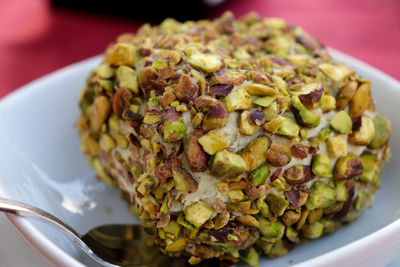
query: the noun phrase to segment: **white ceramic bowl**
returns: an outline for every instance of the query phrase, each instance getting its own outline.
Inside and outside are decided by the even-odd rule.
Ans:
[[[88,167],[85,158],[80,151],[80,142],[74,124],[78,116],[77,100],[89,71],[97,66],[101,58],[95,57],[64,68],[29,84],[11,94],[0,101],[0,195],[37,206],[57,216],[76,229],[81,234],[98,225],[110,223],[134,223],[138,220],[128,212],[126,205],[118,196],[118,191],[94,179],[94,171]],[[400,166],[400,118],[398,111],[400,103],[400,83],[387,75],[357,60],[336,51],[332,51],[333,56],[339,61],[345,62],[372,81],[373,94],[380,112],[389,117],[392,123],[392,131],[391,146],[393,157],[385,167],[382,176],[382,185],[376,196],[375,204],[363,214],[359,220],[330,235],[297,247],[287,255],[274,260],[262,258],[261,265],[285,266],[289,265],[304,266],[380,266],[392,261],[400,252],[400,181],[396,166]],[[8,216],[10,220],[21,233],[48,263],[58,266],[98,266],[94,262],[76,248],[71,241],[49,225],[36,221]]]

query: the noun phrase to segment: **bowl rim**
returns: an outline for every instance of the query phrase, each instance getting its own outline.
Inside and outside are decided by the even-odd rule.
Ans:
[[[320,266],[322,262],[327,265],[339,264],[338,262],[346,263],[347,259],[363,251],[368,251],[368,253],[375,253],[381,249],[372,245],[385,239],[386,247],[393,245],[399,242],[397,237],[400,236],[400,218],[368,235],[358,239],[348,244],[313,258],[292,265],[297,267]],[[30,222],[12,215],[6,214],[7,218],[11,223],[30,245],[43,259],[57,266],[84,266],[83,264],[63,250],[51,241]],[[56,79],[60,76],[65,75],[80,68],[85,68],[92,65],[101,60],[102,55],[98,55],[72,64],[52,72],[25,85],[13,91],[0,99],[0,109],[7,105],[15,103],[42,89],[41,85]],[[357,66],[365,71],[381,78],[391,86],[389,90],[400,91],[400,82],[394,78],[370,65],[335,49],[329,48],[330,53],[335,60],[345,62]],[[0,195],[7,198],[7,193],[0,188]]]

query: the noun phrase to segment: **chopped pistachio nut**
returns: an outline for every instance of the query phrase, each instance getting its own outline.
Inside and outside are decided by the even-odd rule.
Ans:
[[[279,116],[275,117],[277,118],[272,119],[268,122],[263,125],[264,129],[272,133],[276,133],[281,125],[285,122],[285,117]]]
[[[212,215],[214,211],[214,209],[209,205],[203,202],[196,202],[185,208],[184,212],[185,216],[185,219],[192,224],[197,227],[201,227]]]
[[[118,133],[114,133],[114,136],[118,146],[119,147],[123,149],[127,148],[129,143],[126,137]]]
[[[368,107],[370,103],[371,95],[371,87],[370,82],[368,82],[361,85],[360,85],[349,104],[349,115],[353,118],[360,117],[363,113]]]
[[[263,166],[256,169],[252,172],[250,182],[256,187],[262,184],[264,184],[269,175],[269,167],[266,165]]]
[[[255,139],[248,144],[243,150],[239,152],[239,154],[245,162],[247,166],[249,171],[253,171],[254,170],[263,164],[267,160],[266,153],[267,150],[269,145],[269,140],[268,138],[264,136],[265,137],[260,137]]]
[[[319,65],[319,69],[331,79],[336,82],[338,82],[344,79],[344,77],[345,73],[338,67],[328,63],[324,63]]]
[[[241,257],[246,263],[253,267],[258,267],[259,265],[259,255],[256,250],[255,248],[251,247],[252,248],[248,249],[247,254],[245,257]]]
[[[109,176],[103,167],[99,159],[95,159],[94,161],[93,159],[93,167],[95,170],[99,178],[105,182],[110,185],[115,185],[115,180],[111,179],[113,178]]]
[[[183,169],[178,167],[174,167],[172,168],[173,178],[175,182],[175,188],[179,191],[186,193],[191,193],[197,190],[197,182],[191,177],[189,173],[188,173]]]
[[[300,241],[300,239],[298,235],[298,232],[291,227],[287,227],[286,229],[286,233],[285,234],[288,239],[292,242],[295,243],[299,243]]]
[[[252,101],[250,96],[244,88],[243,87],[238,89],[234,90],[228,94],[224,101],[226,108],[228,112],[232,112],[236,110],[245,110],[249,109],[251,105],[251,101]]]
[[[317,114],[315,114],[308,110],[300,101],[298,96],[293,96],[291,99],[291,104],[294,112],[296,116],[296,120],[303,126],[312,128],[317,127],[320,123],[321,116]]]
[[[198,128],[201,124],[204,117],[204,114],[200,112],[199,112],[193,117],[192,122],[192,124],[194,128]]]
[[[182,238],[175,240],[172,244],[168,244],[165,248],[165,251],[168,252],[176,252],[183,251],[185,248],[187,244],[187,242],[186,238]]]
[[[352,128],[352,121],[350,117],[347,112],[342,110],[335,114],[335,115],[330,121],[330,126],[337,132],[343,134],[347,134],[351,132]]]
[[[327,140],[327,148],[330,156],[334,158],[345,156],[347,155],[347,147],[345,139],[343,136],[337,136],[335,137],[329,137]]]
[[[332,173],[330,163],[329,157],[327,155],[323,154],[318,154],[313,157],[312,166],[312,172],[316,175],[322,177],[332,177]]]
[[[365,153],[367,154],[360,155],[361,161],[362,159],[363,172],[360,176],[360,180],[365,182],[369,182],[373,181],[374,178],[376,173],[377,167],[377,161],[374,156],[374,155]]]
[[[381,148],[384,144],[386,144],[389,139],[391,132],[390,122],[384,117],[382,115],[378,114],[377,114],[374,119],[373,121],[375,132],[374,136],[372,140],[369,144],[368,147],[373,149],[377,149]]]
[[[267,107],[271,105],[272,103],[276,98],[275,96],[265,96],[267,97],[262,97],[258,98],[252,102],[255,104],[263,107]]]
[[[278,134],[292,138],[294,138],[298,137],[300,129],[300,127],[291,119],[285,116],[283,121],[278,128],[277,131]]]
[[[111,104],[109,99],[105,96],[99,96],[94,99],[92,106],[90,106],[89,110],[88,115],[90,122],[91,130],[94,132],[99,132],[102,126],[105,122],[107,119],[111,111]]]
[[[275,96],[279,93],[278,92],[277,90],[266,85],[260,84],[247,84],[249,85],[245,86],[245,90],[251,95],[258,96]]]
[[[223,178],[224,177],[234,177],[248,170],[247,164],[246,163],[241,156],[223,149],[222,151],[216,153],[214,157],[212,158],[210,166],[210,171],[212,175]]]
[[[330,95],[323,95],[321,98],[321,110],[325,113],[329,112],[333,110],[335,110],[336,106],[336,101],[334,97]]]
[[[319,221],[323,226],[324,235],[325,234],[331,233],[335,231],[341,227],[341,222],[333,219],[326,219],[324,218]]]
[[[271,221],[265,218],[261,217],[259,219],[259,224],[260,224],[259,228],[264,240],[272,243],[282,238],[285,231],[285,227],[281,222],[277,221]]]
[[[331,187],[330,186],[319,181],[318,181],[313,184],[313,185],[306,203],[305,204],[308,210],[311,210],[319,208],[326,208],[334,204],[335,202],[335,190]]]
[[[334,168],[334,170],[333,177],[338,180],[349,179],[356,177],[362,174],[363,172],[363,168],[362,161],[360,157],[353,154],[349,154],[345,156],[338,159]]]
[[[273,194],[275,193],[269,193],[266,198],[266,200],[268,204],[270,210],[275,216],[279,216],[283,215],[284,211],[285,211],[289,204],[289,203],[285,198],[284,196]]]
[[[108,79],[112,78],[115,74],[115,70],[106,62],[104,62],[100,64],[96,72],[99,77],[104,79]]]
[[[370,118],[366,116],[362,116],[361,119],[361,125],[359,129],[351,133],[348,138],[348,142],[352,144],[358,145],[360,146],[367,145],[371,142],[374,137],[375,133],[374,123],[373,122]]]
[[[162,129],[164,142],[175,142],[182,139],[185,136],[187,128],[182,118],[178,118],[180,119],[177,121],[171,122],[165,121]]]
[[[108,60],[111,65],[118,65],[116,66],[125,65],[133,67],[134,67],[137,59],[137,51],[135,47],[133,45],[125,43],[116,43],[113,48],[110,56]]]
[[[324,141],[330,136],[331,132],[332,131],[328,128],[323,128],[319,133],[319,140],[320,138],[323,142]]]
[[[269,148],[266,154],[267,160],[273,165],[278,167],[282,167],[289,163],[292,157],[292,155],[290,149],[287,145],[281,143],[275,142],[273,142]]]
[[[334,182],[335,186],[336,201],[344,202],[347,201],[347,200],[349,196],[348,191],[345,184],[345,181],[336,181]]]
[[[357,81],[350,81],[349,83],[342,87],[337,96],[336,97],[336,108],[339,110],[341,110],[345,108],[345,107],[353,97],[358,85]]]
[[[250,112],[246,110],[241,113],[239,118],[238,121],[239,129],[240,133],[248,135],[252,135],[256,133],[259,128],[259,126],[255,124],[253,124],[250,120]]]
[[[323,224],[319,222],[314,222],[316,223],[308,224],[304,225],[301,232],[304,237],[311,239],[315,239],[320,237],[323,233]]]
[[[236,203],[242,201],[246,199],[246,197],[242,191],[243,190],[230,190],[228,193],[228,195],[230,199],[233,203]]]
[[[161,117],[159,115],[153,114],[147,114],[144,116],[143,123],[148,124],[153,124],[157,123],[161,121]]]
[[[187,55],[186,59],[193,68],[209,73],[210,73],[214,72],[221,68],[223,63],[222,62],[219,56],[215,54],[208,54],[195,51]]]
[[[127,89],[131,91],[136,95],[139,93],[139,89],[136,71],[129,67],[125,66],[120,66],[117,71],[117,78],[119,82],[119,86]]]
[[[268,122],[274,119],[278,114],[278,105],[276,101],[274,101],[267,107],[263,109],[265,120],[267,122]]]
[[[203,148],[205,152],[206,152],[211,155],[213,155],[227,147],[228,144],[226,139],[221,133],[216,130],[211,130],[205,135],[201,137],[200,137],[198,141]]]
[[[111,151],[110,150],[116,146],[116,142],[112,139],[112,137],[105,133],[104,132],[101,136],[100,143],[101,144],[103,145],[104,149],[107,153]]]

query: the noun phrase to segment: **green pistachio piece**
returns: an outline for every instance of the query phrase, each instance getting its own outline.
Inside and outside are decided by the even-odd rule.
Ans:
[[[334,170],[333,177],[338,180],[350,179],[359,176],[363,173],[363,168],[362,161],[360,157],[353,154],[349,154],[345,156],[338,159],[335,165]]]
[[[111,104],[109,99],[105,96],[99,96],[97,97],[96,97],[93,103],[90,107],[88,111],[88,115],[90,122],[91,130],[96,133],[99,132],[103,124],[104,124],[108,117],[111,111]]]
[[[259,255],[255,249],[256,248],[252,247],[247,250],[247,255],[242,257],[241,255],[241,257],[245,262],[251,266],[256,267],[260,266],[259,265]]]
[[[303,236],[310,239],[315,239],[320,237],[323,233],[323,224],[319,222],[314,222],[316,223],[309,224],[305,224],[302,229],[301,231]]]
[[[359,86],[349,104],[349,113],[352,118],[360,117],[363,113],[368,107],[370,103],[371,99],[371,85],[369,81],[365,83],[364,83]]]
[[[364,170],[362,174],[359,176],[360,180],[365,182],[369,182],[373,181],[374,178],[376,173],[377,167],[377,163],[375,157],[371,154],[364,154],[360,156],[360,157],[362,161],[362,165]]]
[[[106,90],[106,91],[113,92],[114,87],[114,83],[113,82],[109,80],[99,79],[97,82],[100,86]]]
[[[172,168],[173,178],[175,182],[175,188],[179,191],[187,193],[191,193],[196,191],[198,186],[197,182],[192,178],[190,174],[186,172],[183,168],[178,167],[174,167]]]
[[[267,97],[262,97],[258,98],[252,102],[255,104],[263,107],[267,107],[271,105],[272,103],[276,98],[275,96],[265,96]]]
[[[320,137],[321,141],[325,141],[328,137],[329,139],[330,133],[331,135],[331,130],[328,128],[323,128],[319,133],[319,139]]]
[[[228,197],[230,198],[231,202],[236,203],[240,202],[246,199],[246,197],[242,191],[243,190],[239,190],[237,189],[235,190],[230,190],[228,193]]]
[[[303,125],[303,126],[312,128],[317,127],[320,123],[321,116],[317,114],[315,114],[308,110],[301,102],[298,96],[293,96],[291,99],[291,103],[293,110],[294,113],[299,124]]]
[[[99,77],[103,79],[108,79],[112,78],[115,74],[115,70],[111,67],[109,63],[105,62],[104,62],[100,64],[96,72]]]
[[[269,144],[269,140],[268,138],[264,136],[265,137],[260,137],[255,139],[248,144],[243,150],[239,152],[239,154],[246,163],[247,166],[249,171],[253,171],[264,163],[265,163],[266,159],[266,152],[268,148]]]
[[[329,95],[323,95],[321,98],[320,104],[321,110],[325,113],[329,112],[335,109],[336,107],[336,100],[333,96]]]
[[[283,214],[288,206],[289,206],[289,202],[286,200],[284,196],[277,195],[273,193],[269,193],[266,198],[266,200],[268,204],[270,210],[274,216],[279,216],[283,215]]]
[[[203,148],[205,152],[206,152],[211,155],[213,155],[227,147],[228,144],[226,138],[220,133],[216,130],[211,130],[205,135],[201,137],[198,141]]]
[[[162,126],[163,138],[164,142],[175,142],[180,140],[185,136],[187,128],[182,118],[178,118],[180,119],[177,121],[171,122],[165,121],[163,127]]]
[[[352,121],[350,117],[346,111],[342,110],[335,114],[335,116],[331,119],[330,124],[331,127],[337,132],[343,134],[347,134],[351,132],[352,128]]]
[[[181,232],[181,225],[180,225],[175,221],[170,221],[166,227],[162,228],[163,231],[167,233],[171,234],[176,238],[180,236]]]
[[[117,78],[119,82],[119,87],[121,88],[125,88],[131,91],[136,95],[139,93],[139,89],[137,77],[135,70],[129,67],[125,66],[120,66],[117,71]]]
[[[99,159],[94,159],[93,162],[93,167],[97,173],[98,177],[105,182],[110,185],[115,185],[116,183],[111,176],[109,176],[103,167]]]
[[[252,172],[250,182],[257,187],[258,186],[265,183],[265,182],[269,175],[269,167],[266,165],[263,166],[256,169]]]
[[[228,112],[232,112],[236,110],[245,110],[249,109],[251,105],[251,101],[252,101],[250,96],[244,88],[243,87],[236,90],[231,91],[225,98],[224,102],[227,110]]]
[[[250,120],[250,112],[246,110],[240,114],[238,121],[239,130],[241,134],[250,135],[252,135],[256,133],[259,128],[259,126],[255,124],[253,124]]]
[[[341,222],[337,220],[331,219],[327,219],[323,218],[319,221],[323,226],[323,230],[324,234],[331,233],[335,231],[341,227]]]
[[[176,240],[172,242],[174,243],[169,244],[165,247],[165,251],[168,252],[179,252],[185,249],[187,242],[186,238],[180,238]]]
[[[116,43],[113,48],[111,53],[108,59],[108,62],[112,65],[118,65],[116,66],[125,65],[133,67],[134,67],[136,62],[138,58],[138,54],[137,50],[133,45],[126,43]]]
[[[276,96],[278,93],[279,92],[275,89],[266,85],[260,84],[247,84],[249,85],[245,86],[245,90],[251,95],[258,96]]]
[[[285,231],[285,226],[279,221],[274,221],[274,222],[260,216],[259,221],[260,226],[259,227],[260,231],[263,236],[263,240],[269,242],[275,242],[283,237],[283,235]]]
[[[154,183],[150,178],[148,178],[146,179],[140,183],[136,190],[141,194],[144,196],[148,196],[151,193]]]
[[[102,133],[100,140],[100,145],[101,143],[104,148],[104,149],[107,153],[111,151],[110,150],[116,146],[116,142],[113,140],[111,136],[105,133]]]
[[[366,116],[362,116],[361,119],[361,124],[360,128],[356,131],[354,131],[349,135],[348,140],[349,143],[362,146],[367,145],[371,142],[374,137],[375,133],[375,130],[373,120]]]
[[[269,208],[266,202],[265,201],[266,195],[263,195],[257,199],[255,204],[256,204],[257,209],[259,209],[262,216],[266,217],[267,218],[271,216],[270,211],[269,213]]]
[[[300,129],[300,127],[291,119],[287,117],[284,117],[284,121],[283,121],[278,128],[277,132],[278,134],[292,138],[294,138],[298,137]]]
[[[274,243],[274,244],[269,254],[268,253],[268,257],[273,258],[279,257],[285,255],[289,253],[289,249],[285,246],[282,239],[281,239]]]
[[[331,79],[336,82],[338,82],[344,79],[345,75],[341,68],[338,67],[328,63],[324,63],[319,65],[319,69]]]
[[[224,177],[234,177],[248,170],[247,164],[240,155],[230,152],[226,150],[221,151],[216,153],[214,157],[212,158],[211,163],[210,171],[212,175],[223,178]]]
[[[340,157],[342,156],[346,156],[348,152],[347,150],[347,146],[346,141],[343,136],[337,136],[333,137],[329,137],[326,142],[328,151],[330,156],[334,158]]]
[[[219,56],[215,54],[209,54],[198,52],[194,52],[189,55],[188,55],[186,59],[191,66],[196,69],[209,73],[215,72],[216,71],[222,67],[222,62]]]
[[[158,71],[159,71],[168,67],[168,63],[166,61],[162,60],[157,60],[152,64],[152,68]]]
[[[283,58],[285,58],[289,52],[291,46],[289,41],[284,37],[279,36],[270,41],[266,43],[266,48],[265,46],[266,51],[275,55],[278,57]]]
[[[349,196],[348,191],[346,186],[345,181],[336,181],[334,182],[335,186],[336,201],[343,202],[347,201]]]
[[[390,122],[383,116],[379,114],[377,114],[374,119],[373,122],[375,130],[375,134],[372,140],[369,144],[368,147],[373,149],[377,149],[381,148],[384,144],[386,144],[389,139],[391,132]]]
[[[335,202],[335,191],[333,188],[326,184],[319,181],[318,181],[313,184],[313,185],[309,194],[307,201],[305,205],[308,210],[311,210],[321,208],[326,208],[334,204]]]
[[[292,155],[290,149],[287,145],[277,142],[273,142],[269,148],[266,154],[266,155],[268,162],[272,164],[273,166],[282,167],[289,163],[292,159]]]
[[[291,227],[287,227],[286,229],[286,233],[285,234],[288,240],[289,240],[294,243],[299,243],[300,241],[300,239],[298,235],[298,232]]]
[[[177,219],[177,223],[180,225],[181,225],[186,228],[192,231],[195,231],[196,229],[196,227],[188,221],[185,218],[184,213],[180,213]]]
[[[356,199],[353,204],[354,208],[356,211],[360,211],[364,208],[365,208],[367,204],[368,196],[365,192],[361,192]]]
[[[202,226],[212,215],[214,211],[214,209],[209,205],[203,202],[198,201],[200,202],[196,202],[185,208],[184,212],[186,220],[198,228]]]
[[[265,120],[267,122],[271,121],[272,120],[277,117],[278,113],[278,105],[276,101],[274,101],[267,107],[263,109]]]
[[[322,177],[332,177],[332,173],[330,163],[329,157],[327,155],[323,154],[318,154],[313,157],[312,166],[312,172],[316,175]]]
[[[221,103],[218,103],[214,105],[216,106],[211,107],[204,118],[203,119],[202,124],[202,128],[206,131],[208,131],[212,129],[220,128],[224,126],[228,123],[229,119],[229,114],[225,108]]]
[[[92,87],[87,87],[81,97],[79,104],[82,114],[85,118],[88,118],[89,114],[88,114],[91,106],[93,102],[95,97],[95,93]]]

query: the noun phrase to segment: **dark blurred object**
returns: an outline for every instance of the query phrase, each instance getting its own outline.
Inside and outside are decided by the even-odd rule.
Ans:
[[[159,22],[168,17],[172,17],[180,21],[189,20],[196,20],[206,18],[210,15],[210,12],[227,2],[233,0],[138,0],[111,0],[107,1],[91,0],[52,0],[53,5],[65,7],[92,12],[107,14],[115,16],[121,16],[139,20],[155,22]]]

